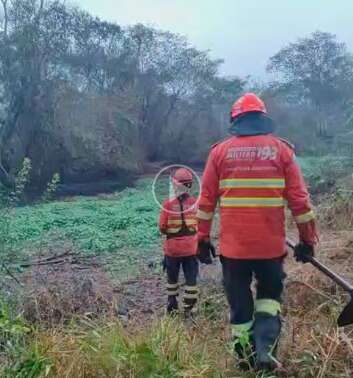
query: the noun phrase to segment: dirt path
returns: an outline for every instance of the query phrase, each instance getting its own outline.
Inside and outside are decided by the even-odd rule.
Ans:
[[[162,272],[149,274],[148,271],[139,279],[127,281],[122,284],[121,294],[122,294],[120,303],[122,316],[127,316],[131,319],[136,319],[142,322],[162,316],[164,312],[166,300],[165,285],[165,278]],[[291,256],[292,252],[289,250],[289,256],[286,261],[286,270],[287,274],[286,287],[286,301],[289,306],[300,306],[303,300],[303,296],[307,295],[311,296],[316,293],[329,292],[337,293],[337,287],[328,279],[308,264],[304,265],[296,263]],[[341,232],[323,232],[321,239],[320,248],[318,251],[317,256],[330,267],[348,279],[353,279],[353,240],[351,231],[343,231]],[[207,296],[210,291],[216,290],[222,295],[222,278],[220,262],[217,260],[212,266],[200,266],[200,273],[199,284],[203,296]],[[183,276],[179,282],[183,282]]]

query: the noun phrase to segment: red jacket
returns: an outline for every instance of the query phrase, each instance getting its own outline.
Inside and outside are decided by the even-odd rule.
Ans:
[[[287,204],[295,219],[299,229],[301,240],[313,245],[317,238],[314,218],[308,194],[299,165],[296,162],[293,148],[286,142],[272,135],[266,135],[244,136],[240,137],[234,136],[214,146],[210,153],[203,177],[201,198],[199,204],[198,216],[199,220],[199,239],[208,239],[213,216],[218,200],[220,207],[220,251],[223,256],[240,259],[267,259],[279,257],[285,255],[285,205]]]
[[[167,236],[167,237],[164,243],[164,253],[169,256],[176,257],[191,256],[196,255],[198,246],[197,227],[198,222],[196,217],[197,209],[197,199],[188,195],[181,198],[181,203],[177,197],[163,202],[163,210],[161,211],[159,225],[160,231]],[[185,223],[183,228],[183,218]],[[183,212],[180,210],[182,205]]]

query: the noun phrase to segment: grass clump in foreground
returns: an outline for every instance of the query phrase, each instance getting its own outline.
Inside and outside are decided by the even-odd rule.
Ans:
[[[338,308],[330,303],[324,302],[319,306],[310,306],[300,309],[286,306],[286,319],[280,347],[280,358],[285,368],[282,372],[269,374],[254,371],[244,372],[236,369],[234,357],[229,346],[228,321],[219,315],[214,321],[200,314],[197,327],[193,328],[188,327],[178,318],[164,318],[138,326],[135,322],[123,324],[112,318],[105,318],[94,321],[82,317],[76,322],[64,327],[46,329],[33,327],[29,335],[25,329],[22,338],[13,334],[3,346],[2,361],[0,376],[8,378],[39,378],[44,377],[59,378],[127,378],[189,378],[193,377],[218,378],[271,378],[276,377],[299,378],[338,378],[351,377],[353,372],[352,330],[338,330],[334,324]]]

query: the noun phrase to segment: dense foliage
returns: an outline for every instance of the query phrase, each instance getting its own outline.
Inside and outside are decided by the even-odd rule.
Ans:
[[[137,25],[125,28],[113,23],[108,23],[62,1],[16,0],[2,0],[4,17],[0,37],[0,122],[0,181],[10,185],[25,156],[30,158],[33,164],[32,179],[43,187],[57,172],[64,182],[92,180],[141,170],[141,163],[147,160],[201,161],[211,142],[223,135],[223,121],[231,102],[242,90],[244,82],[237,78],[222,78],[217,74],[221,60],[211,59],[208,53],[192,47],[184,37],[142,25]]]
[[[104,21],[60,0],[1,0],[3,16],[0,34],[0,181],[7,186],[13,186],[15,176],[26,157],[32,161],[31,184],[43,190],[55,174],[59,175],[63,183],[78,182],[116,178],[121,179],[131,173],[140,172],[147,161],[156,160],[195,163],[203,162],[210,145],[226,135],[229,107],[236,97],[245,90],[254,89],[265,98],[278,125],[278,132],[294,141],[301,151],[317,154],[339,149],[342,154],[353,155],[352,134],[348,131],[352,127],[353,59],[346,46],[329,33],[316,32],[283,48],[269,60],[268,69],[273,74],[274,82],[261,83],[254,88],[238,77],[220,77],[219,72],[220,60],[212,59],[208,53],[191,46],[185,37],[139,24],[127,27]]]
[[[353,137],[349,132],[352,126],[353,94],[353,56],[345,44],[338,41],[335,35],[318,31],[305,38],[301,38],[297,41],[286,46],[270,58],[267,68],[269,72],[273,74],[275,80],[265,88],[265,94],[272,106],[272,111],[282,127],[281,133],[292,138],[302,150],[316,155],[329,152],[353,156]]]

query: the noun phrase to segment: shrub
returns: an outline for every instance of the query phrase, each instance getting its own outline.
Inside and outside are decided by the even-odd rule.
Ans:
[[[30,179],[31,170],[32,170],[31,160],[27,158],[26,157],[23,161],[22,167],[18,173],[15,179],[15,186],[14,190],[10,195],[10,200],[12,204],[16,204],[23,201],[25,199],[23,198],[25,191],[26,185],[27,185]]]
[[[42,200],[45,202],[52,200],[57,190],[60,183],[60,175],[57,173],[55,173],[52,178],[50,182],[47,184],[47,188],[45,192],[43,193]]]

